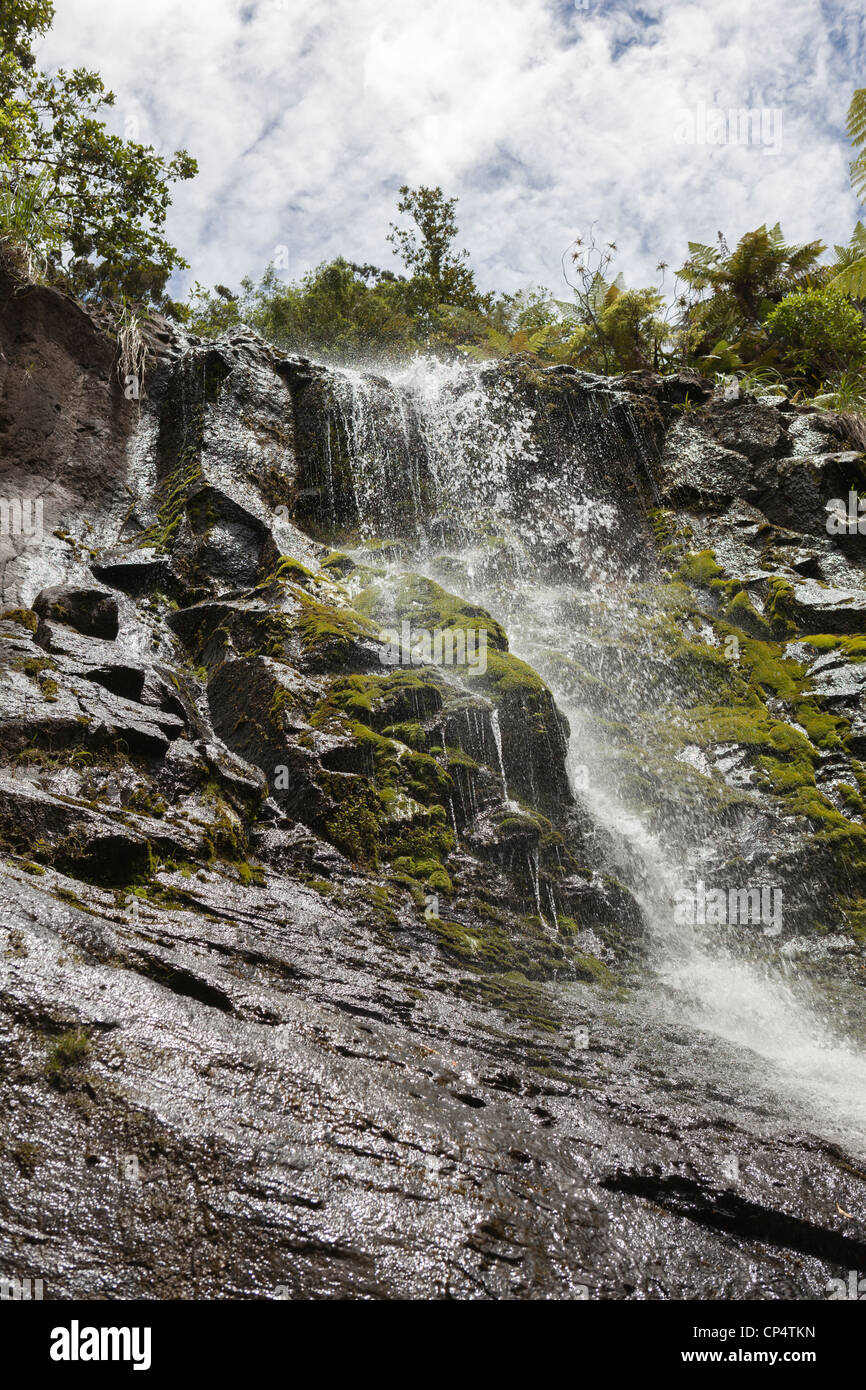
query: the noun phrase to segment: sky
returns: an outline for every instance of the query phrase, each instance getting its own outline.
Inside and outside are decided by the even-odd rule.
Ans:
[[[617,244],[616,266],[629,285],[657,284],[656,264],[682,265],[689,241],[713,242],[722,230],[730,243],[759,224],[780,222],[788,240],[848,241],[859,211],[849,184],[845,117],[852,90],[866,82],[866,18],[858,0],[360,0],[56,0],[56,23],[39,48],[40,67],[95,67],[118,98],[108,125],[166,153],[183,146],[200,162],[196,180],[177,185],[167,233],[192,266],[174,292],[195,280],[236,286],[244,273],[258,277],[271,260],[291,280],[334,255],[400,269],[386,238],[401,185],[439,185],[458,200],[460,239],[483,288],[509,291],[540,283],[564,298],[563,252],[594,223],[597,237]]]

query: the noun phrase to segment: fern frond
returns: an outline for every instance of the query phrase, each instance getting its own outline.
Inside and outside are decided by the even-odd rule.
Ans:
[[[861,203],[866,201],[866,150],[864,150],[850,166],[850,176],[853,190]]]
[[[500,356],[506,356],[509,352],[511,348],[511,340],[509,335],[493,328],[487,329],[487,341],[490,348]]]
[[[857,300],[866,299],[866,255],[845,268],[829,282],[829,288],[833,288]]]
[[[595,273],[589,292],[589,306],[594,314],[599,315],[605,307],[607,296],[611,288],[610,283],[606,281],[599,271]]]
[[[688,246],[691,259],[697,263],[709,264],[715,261],[719,258],[719,251],[717,247],[700,243],[688,241]]]
[[[847,132],[849,140],[856,146],[863,145],[866,141],[866,88],[856,89],[850,103],[847,118]]]

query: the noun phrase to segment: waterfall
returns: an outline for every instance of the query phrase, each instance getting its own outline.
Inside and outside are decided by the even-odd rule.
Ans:
[[[490,718],[490,723],[497,757],[497,761],[503,790],[503,800],[508,809],[516,812],[520,811],[519,804],[509,796],[507,779],[504,761],[502,739],[498,709],[492,708]],[[538,890],[536,885],[536,898],[538,898]]]
[[[671,908],[676,889],[699,875],[721,832],[708,811],[640,809],[622,795],[620,757],[597,712],[581,696],[581,680],[612,680],[626,715],[654,698],[641,664],[616,645],[618,632],[639,630],[646,611],[631,602],[627,584],[655,567],[655,549],[641,508],[658,500],[652,454],[637,423],[602,379],[581,378],[577,413],[569,400],[567,425],[550,420],[513,372],[419,359],[387,380],[350,372],[333,373],[333,389],[351,462],[361,535],[409,538],[412,552],[391,568],[423,573],[489,610],[505,626],[513,653],[530,663],[546,680],[571,726],[571,759],[576,793],[593,818],[601,860],[631,888],[644,912],[650,935],[650,978],[641,990],[640,1004],[650,1016],[684,1021],[744,1049],[744,1069],[772,1065],[779,1090],[809,1117],[820,1116],[834,1137],[866,1127],[866,1055],[822,1017],[820,1003],[804,983],[792,982],[778,965],[736,953],[706,929],[677,923]],[[505,796],[508,790],[498,718],[494,710],[491,726]],[[538,913],[542,915],[537,870],[531,873]]]
[[[345,368],[328,373],[329,414],[321,426],[327,443],[325,483],[333,516],[335,489],[330,439],[334,426],[349,457],[356,522],[363,539],[402,538],[415,542],[423,553],[445,545],[458,548],[471,564],[471,548],[480,546],[489,561],[491,548],[509,541],[508,559],[513,571],[531,573],[540,549],[563,563],[589,548],[595,551],[594,573],[601,582],[613,575],[604,564],[611,545],[599,542],[605,532],[609,536],[623,523],[623,501],[610,493],[610,476],[626,471],[631,489],[637,436],[625,440],[610,412],[602,408],[591,388],[582,395],[580,419],[568,404],[568,433],[538,415],[518,374],[462,362],[446,363],[430,358],[418,358],[390,379]]]

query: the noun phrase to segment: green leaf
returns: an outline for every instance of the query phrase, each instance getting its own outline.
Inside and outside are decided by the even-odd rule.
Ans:
[[[866,255],[857,260],[837,274],[829,283],[829,287],[858,300],[866,298]]]

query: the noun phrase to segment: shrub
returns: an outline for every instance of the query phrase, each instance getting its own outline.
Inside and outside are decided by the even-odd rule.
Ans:
[[[766,325],[770,338],[779,348],[782,361],[796,376],[816,384],[833,374],[866,363],[866,334],[860,312],[848,299],[831,288],[804,290],[787,296],[768,315]]]

